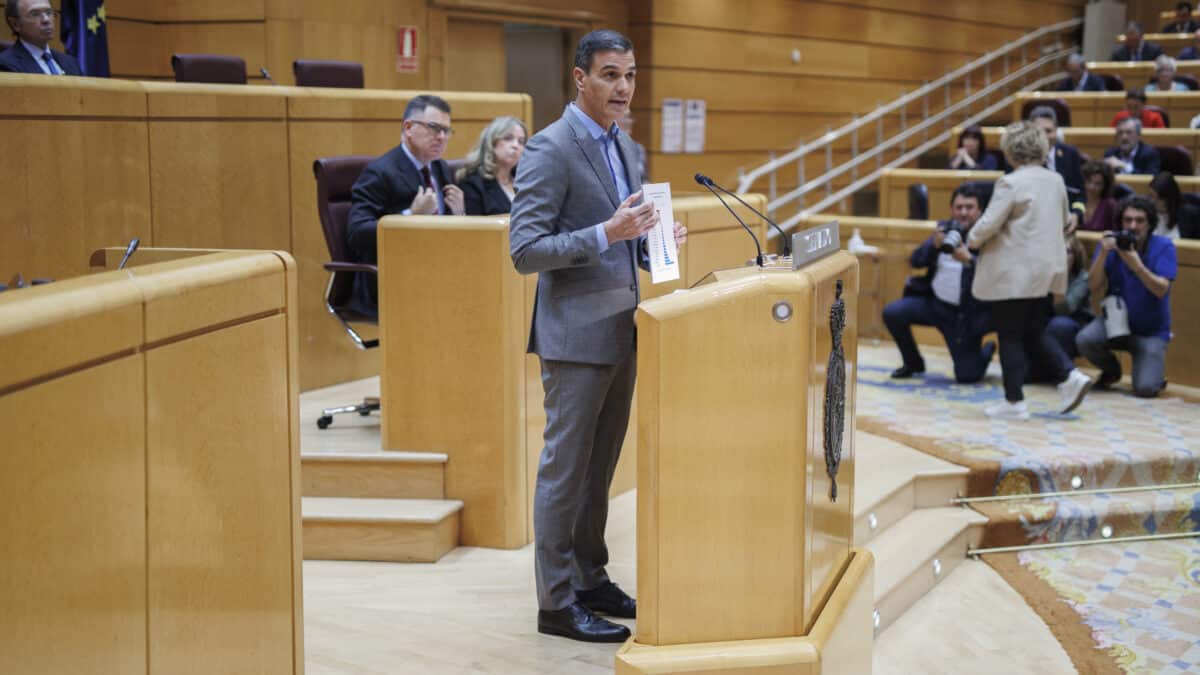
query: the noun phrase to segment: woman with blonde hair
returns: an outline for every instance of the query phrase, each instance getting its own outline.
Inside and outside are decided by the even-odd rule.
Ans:
[[[515,195],[514,182],[516,167],[525,147],[528,136],[527,130],[522,120],[509,116],[495,118],[483,131],[477,143],[469,152],[464,165],[456,174],[456,181],[463,192],[465,213],[469,215],[489,215],[506,214],[510,212],[512,199]]]
[[[1049,147],[1044,134],[1031,122],[1018,122],[1007,127],[1001,141],[1002,152],[1015,171],[998,179],[988,208],[968,233],[968,248],[979,250],[972,290],[976,298],[991,303],[993,321],[999,337],[999,350],[1006,401],[988,407],[985,412],[992,417],[1029,420],[1022,387],[1026,371],[1026,346],[1037,350],[1049,319],[1049,308],[1045,300],[1047,294],[1065,295],[1067,288],[1067,266],[1064,230],[1069,218],[1069,204],[1065,185],[1060,175],[1043,166]],[[1064,413],[1079,405],[1092,381],[1073,367],[1058,386]]]

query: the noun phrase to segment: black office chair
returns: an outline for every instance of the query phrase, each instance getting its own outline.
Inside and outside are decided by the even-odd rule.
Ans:
[[[361,63],[345,61],[323,60],[295,60],[293,68],[297,86],[344,88],[364,88],[364,71]]]
[[[908,203],[908,219],[915,220],[929,220],[929,206],[928,189],[926,185],[922,183],[916,183],[909,186],[907,191]]]
[[[317,159],[312,166],[317,185],[318,211],[330,258],[323,266],[331,275],[325,294],[326,308],[341,324],[358,349],[363,350],[378,347],[378,339],[365,340],[354,328],[354,324],[378,325],[377,318],[360,312],[353,305],[355,276],[359,274],[377,275],[377,266],[355,262],[350,253],[346,236],[353,184],[369,162],[376,158],[370,156],[342,156]],[[355,413],[364,416],[381,409],[379,397],[366,397],[362,402],[323,410],[317,421],[318,428],[325,429],[332,423],[334,414]]]
[[[241,57],[213,54],[172,54],[171,63],[177,82],[213,83],[224,84],[247,84],[246,63]]]
[[[1194,172],[1194,163],[1190,153],[1184,146],[1155,146],[1161,158],[1161,169],[1167,171],[1176,176],[1192,176]]]
[[[1104,91],[1116,91],[1123,92],[1125,89],[1122,78],[1113,74],[1101,74],[1100,76],[1104,84]]]

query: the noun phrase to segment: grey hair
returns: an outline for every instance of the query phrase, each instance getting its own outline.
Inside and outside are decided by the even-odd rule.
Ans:
[[[1175,59],[1165,54],[1163,54],[1155,59],[1155,63],[1156,69],[1166,68],[1173,72],[1177,71],[1177,65]]]
[[[1057,126],[1058,122],[1056,113],[1054,109],[1048,106],[1036,106],[1030,113],[1027,120],[1031,122],[1037,119],[1048,119]]]
[[[1081,53],[1076,52],[1069,55],[1067,59],[1067,63],[1075,65],[1086,66],[1086,59]]]
[[[1001,148],[1012,164],[1017,166],[1030,165],[1035,165],[1043,163],[1049,150],[1049,146],[1044,134],[1032,123],[1027,121],[1012,123],[1006,127],[1001,139]]]
[[[1131,116],[1124,119],[1117,123],[1116,127],[1126,124],[1133,124],[1138,135],[1140,136],[1142,132],[1143,128],[1141,120],[1137,118]]]
[[[477,172],[486,179],[496,179],[496,164],[494,146],[505,134],[515,127],[520,127],[528,139],[528,130],[523,121],[515,117],[509,116],[502,116],[494,119],[481,133],[478,141],[467,154],[464,165],[456,173],[456,181],[461,181],[470,173]]]

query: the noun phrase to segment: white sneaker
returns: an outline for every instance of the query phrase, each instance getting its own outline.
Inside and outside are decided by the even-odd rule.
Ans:
[[[1003,419],[1030,420],[1030,415],[1026,404],[1023,400],[1016,403],[1010,403],[1006,401],[1002,401],[985,408],[985,414],[990,417],[998,419]]]
[[[1092,380],[1077,368],[1071,370],[1067,379],[1057,386],[1062,406],[1060,413],[1065,414],[1070,412],[1080,404],[1092,385]]]

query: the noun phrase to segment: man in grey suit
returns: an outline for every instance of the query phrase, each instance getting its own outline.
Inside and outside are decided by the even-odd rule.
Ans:
[[[615,31],[601,30],[587,34],[579,43],[572,73],[578,96],[559,119],[531,138],[519,165],[510,223],[510,247],[514,265],[521,274],[539,274],[528,350],[540,357],[547,420],[534,501],[535,553],[539,632],[593,642],[622,642],[630,636],[628,628],[597,616],[597,612],[620,618],[635,618],[637,603],[610,580],[605,570],[609,558],[604,538],[608,506],[608,492],[627,427],[636,371],[634,312],[639,301],[638,266],[648,267],[644,235],[656,224],[657,216],[648,202],[638,205],[641,195],[632,139],[620,132],[616,123],[628,109],[635,87],[636,66],[631,41]],[[687,231],[675,222],[675,240],[682,244]]]

